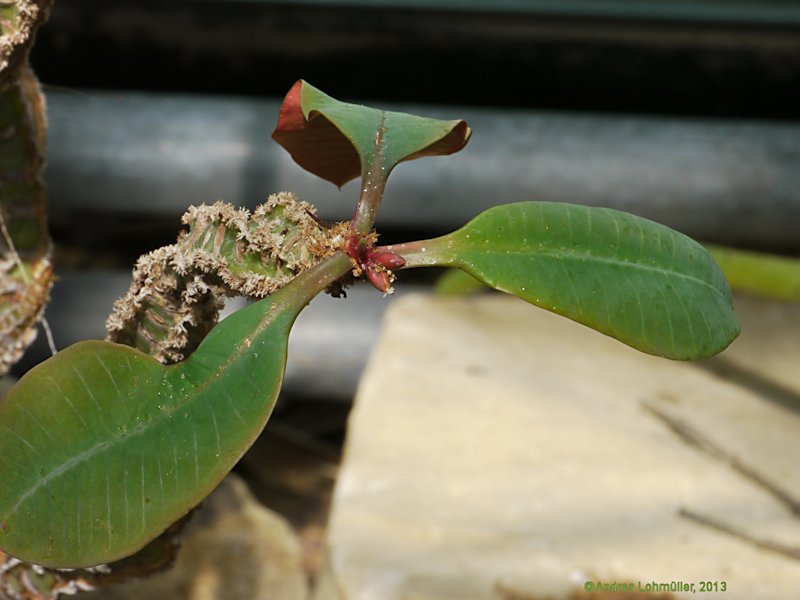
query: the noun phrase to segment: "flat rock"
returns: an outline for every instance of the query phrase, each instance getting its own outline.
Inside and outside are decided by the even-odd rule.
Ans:
[[[703,598],[786,600],[800,598],[800,520],[789,504],[800,499],[800,306],[736,299],[744,333],[721,357],[698,363],[679,363],[641,354],[609,338],[508,296],[485,295],[471,298],[404,297],[390,309],[380,341],[362,381],[350,422],[344,462],[336,489],[329,533],[331,576],[346,600],[478,599],[527,600],[595,598],[658,599],[693,597],[682,586],[710,584]],[[634,587],[629,595],[588,593],[588,583]]]

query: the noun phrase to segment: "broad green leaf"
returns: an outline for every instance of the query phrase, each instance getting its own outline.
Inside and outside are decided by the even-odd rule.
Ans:
[[[80,567],[110,562],[127,556],[143,547],[207,496],[246,451],[264,427],[278,393],[284,369],[288,332],[298,312],[315,294],[351,268],[348,257],[337,255],[304,273],[283,289],[220,322],[186,361],[166,367],[139,351],[125,346],[96,341],[80,342],[31,370],[15,386],[0,407],[0,548],[19,559],[53,567]]]
[[[733,291],[747,293],[766,298],[788,301],[800,301],[800,260],[784,256],[741,250],[735,248],[706,244],[702,244],[719,266]],[[436,281],[435,289],[439,295],[467,295],[487,289],[486,284],[458,268],[453,268],[448,270]]]
[[[288,151],[297,163],[310,172],[339,186],[374,169],[382,170],[386,176],[400,162],[425,156],[448,155],[463,148],[472,132],[463,120],[446,121],[375,109],[338,101],[300,79],[289,91],[282,106],[277,127],[272,137]]]
[[[564,204],[527,202],[496,207],[486,211],[458,231],[425,243],[416,256],[403,254],[411,264],[433,264],[458,267],[493,287],[598,330],[644,352],[674,359],[699,359],[722,351],[739,333],[739,324],[732,310],[730,289],[720,269],[704,248],[689,238],[657,223],[614,210]]]

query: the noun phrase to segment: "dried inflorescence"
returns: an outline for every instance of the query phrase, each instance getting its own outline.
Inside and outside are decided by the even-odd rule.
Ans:
[[[64,596],[71,596],[83,591],[90,591],[95,589],[92,572],[86,570],[74,571],[59,571],[25,563],[3,554],[3,560],[0,566],[0,597],[9,600],[48,600]]]
[[[36,336],[36,329],[49,298],[52,276],[50,257],[50,240],[47,232],[46,193],[40,176],[45,150],[45,122],[43,97],[38,82],[26,66],[15,73],[16,80],[0,91],[0,154],[3,159],[0,168],[0,265],[0,374],[6,373],[19,359]]]
[[[16,81],[16,73],[20,66],[25,63],[37,28],[47,17],[53,0],[0,0],[0,87]]]
[[[300,201],[291,193],[283,192],[272,196],[252,213],[222,202],[192,207],[183,215],[183,223],[188,226],[175,244],[150,252],[139,259],[133,273],[133,282],[126,295],[115,303],[114,311],[107,321],[108,340],[136,347],[165,363],[178,362],[190,354],[215,324],[226,297],[237,296],[261,298],[281,288],[297,275],[337,249],[340,242],[336,234],[337,228],[329,229],[321,224],[310,204]]]
[[[27,57],[37,26],[45,20],[52,0],[0,0],[0,153],[3,159],[0,169],[0,309],[0,374],[6,374],[36,337],[36,329],[48,301],[52,280],[50,257],[50,242],[47,231],[46,194],[40,175],[45,149],[45,114],[44,99],[37,80],[27,65]],[[0,597],[27,600],[49,599],[92,587],[84,578],[52,571],[24,563],[0,551]]]
[[[29,345],[36,339],[36,327],[42,317],[46,303],[49,301],[49,294],[52,283],[52,269],[48,258],[44,257],[32,265],[9,265],[7,259],[0,260],[0,375],[7,373],[20,358]]]

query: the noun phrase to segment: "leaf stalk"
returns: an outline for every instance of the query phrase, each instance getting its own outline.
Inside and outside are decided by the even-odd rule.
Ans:
[[[362,182],[361,191],[351,225],[351,230],[356,233],[365,234],[372,230],[384,192],[387,178],[391,170],[386,168],[383,159],[385,128],[385,114],[384,114],[376,131],[375,137],[370,159],[366,165],[362,164]]]
[[[436,266],[446,266],[451,262],[443,251],[447,248],[447,236],[443,236],[438,238],[429,239],[382,246],[378,246],[373,250],[377,253],[389,253],[400,256],[404,261],[404,265],[395,268],[403,269]]]
[[[318,264],[297,276],[284,290],[292,295],[299,303],[298,312],[317,295],[349,272],[353,268],[350,258],[344,251],[338,251],[332,255],[324,259]]]

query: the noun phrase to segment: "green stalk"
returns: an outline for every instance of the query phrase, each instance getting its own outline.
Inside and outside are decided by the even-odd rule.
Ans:
[[[740,250],[727,247],[705,244],[706,248],[720,266],[734,291],[750,293],[767,298],[789,301],[800,301],[800,260],[782,256],[758,252]]]
[[[383,157],[383,148],[385,132],[385,115],[383,115],[375,136],[374,149],[369,165],[362,169],[361,191],[350,228],[356,233],[365,234],[372,230],[382,198],[390,169],[386,168]]]

